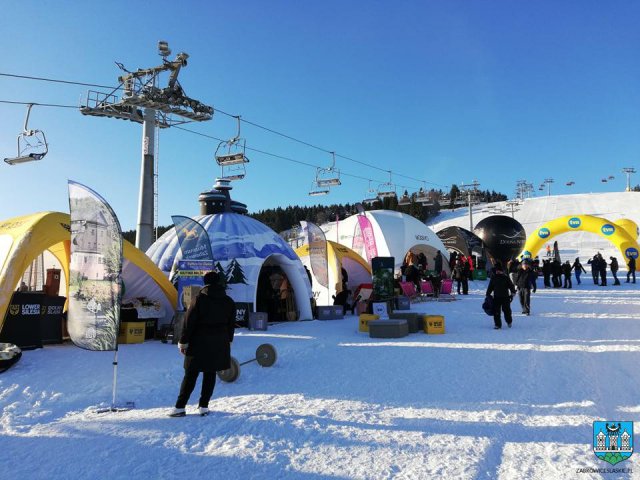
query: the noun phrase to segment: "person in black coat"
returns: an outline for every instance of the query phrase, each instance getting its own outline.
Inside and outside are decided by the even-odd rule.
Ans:
[[[442,271],[443,265],[443,258],[440,251],[437,251],[436,255],[434,258],[434,267],[437,274],[440,275]]]
[[[595,256],[597,256],[598,260],[597,264],[600,277],[600,285],[603,286],[607,286],[606,274],[607,270],[607,263],[600,253],[599,253]]]
[[[587,264],[591,266],[591,272],[593,280],[594,285],[599,285],[599,268],[598,259],[597,255],[594,255],[594,257],[588,260]]]
[[[628,268],[627,275],[626,283],[630,283],[629,282],[630,275],[632,275],[634,285],[636,282],[636,278],[635,274],[636,266],[636,262],[635,258],[631,257],[630,257],[628,262],[627,264]]]
[[[184,375],[175,407],[169,415],[174,417],[185,416],[185,408],[190,396],[194,389],[199,372],[203,373],[201,393],[199,400],[199,414],[204,415],[208,414],[208,405],[215,386],[216,371],[230,369],[230,352],[235,330],[236,307],[234,302],[225,292],[224,281],[217,272],[207,272],[203,278],[205,284],[189,307],[185,316],[178,346],[180,351],[184,356]]]
[[[521,266],[516,275],[516,280],[515,285],[518,291],[520,303],[522,308],[522,313],[526,315],[530,315],[530,300],[531,290],[533,286],[533,271],[531,270],[529,261],[526,260],[522,262]]]
[[[568,259],[563,265],[562,263],[562,269],[564,277],[564,281],[563,288],[572,288],[572,282],[571,277],[572,267]]]
[[[622,285],[617,277],[617,272],[619,268],[618,262],[616,257],[610,257],[611,262],[609,266],[613,277],[614,279],[614,285]]]
[[[551,287],[551,283],[550,279],[551,275],[551,271],[552,269],[550,260],[546,259],[543,260],[542,271],[544,279],[544,284],[545,288],[549,288]]]
[[[515,288],[509,277],[505,274],[501,263],[497,262],[494,267],[491,278],[486,293],[487,297],[493,293],[494,319],[494,329],[501,329],[502,324],[501,319],[501,311],[503,312],[505,321],[510,329],[512,322],[512,314],[510,304],[515,292]]]

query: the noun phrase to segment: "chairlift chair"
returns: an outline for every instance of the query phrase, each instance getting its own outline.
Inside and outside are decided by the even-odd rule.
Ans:
[[[379,200],[377,196],[377,192],[375,189],[371,188],[371,180],[369,180],[369,187],[366,193],[366,197],[365,198],[362,202],[363,204],[372,205],[377,201]]]
[[[330,167],[326,168],[317,168],[316,179],[316,184],[320,187],[328,187],[337,186],[341,185],[340,176],[340,172],[335,166],[335,152],[330,152],[332,156],[332,162]]]
[[[34,161],[42,160],[48,152],[48,145],[44,132],[40,130],[28,128],[28,122],[31,110],[34,104],[29,104],[24,124],[23,131],[17,137],[17,156],[3,159],[7,164],[12,165]]]
[[[238,180],[244,178],[246,174],[245,164],[250,162],[246,155],[246,140],[240,137],[240,131],[241,117],[237,115],[238,127],[236,136],[227,141],[223,141],[219,143],[215,153],[215,157],[217,164],[221,166],[222,173],[221,176],[230,180]]]
[[[405,191],[403,195],[402,195],[398,201],[398,205],[403,206],[410,205],[411,201],[411,199],[406,190]]]
[[[378,197],[383,198],[389,198],[396,197],[396,186],[392,182],[391,176],[393,172],[389,171],[390,178],[388,182],[383,183],[379,185],[377,192]]]
[[[424,188],[421,187],[417,193],[416,192],[416,197],[415,199],[417,203],[420,203],[424,205],[432,205],[432,203],[431,199],[429,195]]]
[[[607,178],[602,178],[601,181],[602,183],[606,183],[607,182]]]
[[[608,175],[608,180],[613,180],[616,178],[612,175],[610,175],[609,177]]]

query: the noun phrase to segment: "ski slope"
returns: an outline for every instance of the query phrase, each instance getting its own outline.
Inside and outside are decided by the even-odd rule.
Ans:
[[[614,222],[624,218],[630,219],[640,225],[640,192],[611,192],[603,193],[547,196],[527,199],[514,209],[513,215],[523,226],[528,235],[546,222],[567,215],[592,215],[605,218]],[[619,251],[610,243],[598,235],[588,232],[578,231],[554,236],[549,242],[557,241],[563,260],[572,260],[578,256],[583,263],[599,251],[607,258],[611,256],[621,257]],[[470,230],[468,207],[442,213],[427,225],[436,232],[449,226],[459,226]],[[484,204],[473,206],[472,217],[474,227],[482,219],[495,214],[512,215],[511,207],[504,202],[497,202],[490,204]],[[497,214],[496,210],[503,210]],[[620,262],[622,267],[624,262]]]

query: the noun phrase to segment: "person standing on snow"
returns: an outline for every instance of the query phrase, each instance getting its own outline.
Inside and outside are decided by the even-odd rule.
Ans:
[[[490,296],[493,292],[493,303],[494,329],[501,329],[502,324],[501,319],[501,310],[504,314],[504,317],[508,327],[511,328],[512,322],[511,302],[516,291],[514,286],[509,277],[505,274],[501,263],[497,262],[492,270],[491,278],[486,292],[486,296]]]
[[[572,266],[572,268],[574,271],[577,284],[579,285],[581,284],[581,280],[580,278],[582,273],[586,273],[586,271],[580,262],[578,257],[577,256]]]
[[[199,400],[199,413],[204,416],[209,413],[208,405],[215,386],[216,371],[230,369],[230,351],[235,329],[236,307],[234,302],[225,292],[224,280],[216,271],[205,273],[203,279],[205,284],[191,304],[185,316],[178,346],[180,351],[184,356],[184,375],[175,407],[168,415],[174,417],[182,417],[186,415],[185,408],[190,396],[194,389],[199,373],[203,373],[201,393]]]
[[[610,257],[611,262],[609,266],[613,277],[614,279],[614,284],[612,285],[622,285],[617,277],[617,272],[619,269],[617,258],[613,257]]]
[[[591,272],[593,280],[594,285],[599,285],[599,279],[598,281],[599,274],[599,270],[598,259],[597,255],[593,255],[595,256],[590,259],[589,259],[587,263],[591,268]]]
[[[600,253],[597,254],[598,258],[598,262],[599,272],[601,280],[601,286],[607,286],[606,274],[607,270],[607,263]]]
[[[571,274],[572,268],[571,264],[570,263],[568,259],[562,266],[563,273],[564,277],[564,283],[563,288],[572,288]]]
[[[627,277],[626,283],[630,283],[629,282],[630,275],[632,275],[634,285],[636,282],[635,272],[636,268],[636,261],[634,257],[630,257],[628,262],[627,265],[628,266]]]
[[[443,267],[443,258],[440,251],[437,251],[436,255],[434,258],[434,268],[437,275],[440,275],[442,271]]]
[[[530,315],[530,302],[531,290],[533,286],[533,272],[530,267],[530,261],[527,259],[522,262],[521,266],[516,275],[516,280],[515,285],[519,294],[519,298],[522,309],[522,313],[526,315]]]

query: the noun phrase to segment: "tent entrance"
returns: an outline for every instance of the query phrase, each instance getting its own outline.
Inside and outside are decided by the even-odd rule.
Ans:
[[[288,265],[279,262],[278,255],[272,255],[265,260],[262,266],[259,274],[256,295],[256,311],[268,313],[268,322],[294,321],[299,319],[299,309],[297,308],[296,293],[296,288],[295,288],[297,272]]]

